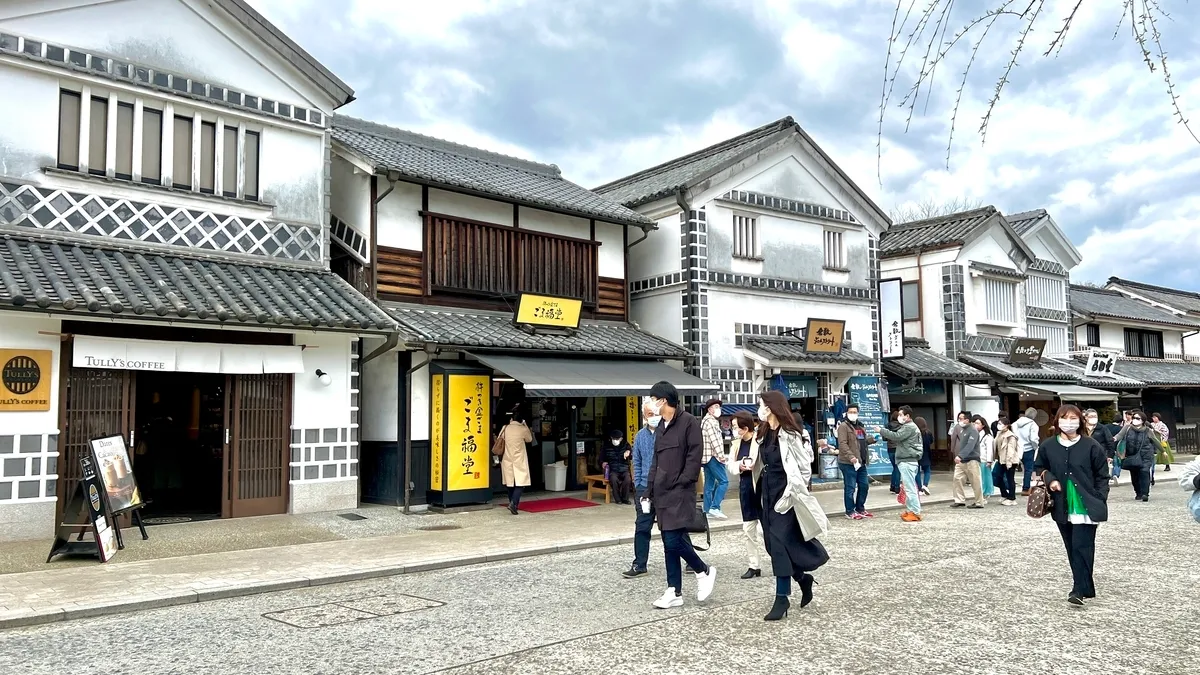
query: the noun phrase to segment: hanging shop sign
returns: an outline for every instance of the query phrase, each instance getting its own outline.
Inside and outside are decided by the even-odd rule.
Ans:
[[[50,410],[50,399],[53,368],[53,351],[46,350],[0,349],[0,412],[30,412]]]
[[[881,359],[886,360],[904,358],[904,312],[902,294],[902,279],[894,278],[879,281],[881,345]]]
[[[78,335],[73,339],[72,366],[77,368],[233,374],[265,374],[279,373],[295,374],[305,372],[301,346],[174,342],[107,338]]]
[[[946,392],[944,379],[919,379],[912,381],[905,380],[901,378],[889,378],[887,390],[892,397],[934,397],[944,400]]]
[[[1013,365],[1027,365],[1039,363],[1045,351],[1046,340],[1034,338],[1014,338],[1008,356],[1008,362]]]
[[[807,323],[804,344],[805,353],[836,354],[842,350],[845,322],[840,320],[816,319],[810,318]]]
[[[515,323],[533,326],[542,326],[560,328],[578,328],[580,321],[582,305],[582,300],[578,299],[528,294],[522,294],[519,298]]]
[[[880,393],[885,395],[886,387],[881,393],[880,378],[873,376],[853,376],[848,381],[849,402],[859,405],[859,420],[864,426],[869,434],[873,434],[875,426],[886,427],[891,413]],[[881,438],[869,445],[870,460],[868,466],[868,475],[891,475],[892,468],[887,452],[887,443]]]
[[[816,377],[806,376],[799,376],[777,375],[772,381],[772,389],[782,392],[790,399],[816,398],[818,394],[818,381]]]
[[[1105,378],[1116,378],[1115,367],[1116,357],[1114,353],[1092,349],[1085,371],[1086,376],[1090,377]]]
[[[631,445],[636,435],[640,430],[642,423],[640,397],[636,396],[626,396],[627,440]]]

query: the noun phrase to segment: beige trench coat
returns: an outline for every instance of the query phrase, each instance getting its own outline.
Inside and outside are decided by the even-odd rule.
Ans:
[[[521,422],[512,421],[502,430],[505,450],[501,460],[502,479],[505,487],[529,486],[531,482],[527,451],[527,444],[532,443],[533,439],[531,432],[527,425]]]

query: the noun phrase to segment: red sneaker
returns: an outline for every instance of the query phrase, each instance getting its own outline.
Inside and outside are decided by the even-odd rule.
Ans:
[[[871,512],[867,511],[863,511],[858,514],[861,518],[874,518],[874,516]]]

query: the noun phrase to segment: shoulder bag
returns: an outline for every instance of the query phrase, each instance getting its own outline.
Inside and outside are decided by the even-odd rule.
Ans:
[[[704,533],[706,536],[706,546],[702,547],[693,542],[693,547],[699,551],[707,551],[711,546],[711,533],[708,518],[701,506],[697,506],[694,511],[692,521],[687,528],[688,534],[695,534]]]
[[[492,454],[496,457],[502,457],[505,452],[504,434],[507,429],[507,424],[495,438],[492,447]]]
[[[1052,509],[1053,503],[1053,499],[1050,494],[1049,486],[1046,482],[1045,477],[1045,471],[1040,474],[1040,481],[1038,484],[1031,486],[1030,492],[1027,503],[1027,515],[1035,519],[1045,517]]]

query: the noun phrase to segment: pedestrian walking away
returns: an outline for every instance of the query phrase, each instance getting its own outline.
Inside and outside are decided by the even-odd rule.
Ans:
[[[1057,433],[1041,444],[1034,470],[1042,475],[1053,497],[1051,514],[1057,525],[1068,555],[1073,581],[1067,601],[1073,605],[1082,606],[1085,600],[1097,597],[1093,575],[1097,526],[1108,519],[1109,470],[1105,451],[1094,439],[1082,434],[1082,414],[1077,407],[1066,403],[1057,409],[1054,424]]]
[[[923,450],[920,430],[914,421],[911,407],[904,405],[897,412],[898,428],[894,431],[880,427],[875,428],[875,432],[896,444],[895,459],[901,476],[905,509],[901,517],[904,522],[921,522],[920,492],[917,486],[917,475]]]
[[[1105,452],[1110,470],[1110,475],[1114,475],[1114,479],[1110,479],[1110,484],[1114,484],[1115,476],[1115,469],[1120,466],[1116,458],[1116,443],[1112,431],[1108,425],[1100,423],[1098,411],[1090,408],[1083,411],[1084,423],[1082,433],[1088,436],[1097,442]]]
[[[520,501],[524,488],[531,484],[527,450],[527,444],[533,442],[532,434],[525,422],[522,406],[518,403],[509,414],[510,420],[501,433],[504,450],[500,463],[503,483],[508,494],[508,509],[513,516],[518,514]]]
[[[1021,460],[1020,442],[1013,431],[1007,416],[1001,414],[997,421],[998,434],[995,441],[996,457],[999,478],[998,483],[1002,498],[1002,505],[1011,506],[1016,504],[1015,471]]]
[[[603,465],[612,495],[612,500],[616,503],[624,505],[630,504],[630,491],[632,484],[629,471],[632,450],[624,436],[624,430],[615,429],[610,432],[610,438],[608,446],[604,450],[604,461]]]
[[[720,421],[722,402],[713,398],[705,404],[706,413],[702,423],[703,453],[702,462],[704,473],[703,498],[703,510],[706,515],[719,519],[727,519],[721,508],[728,488],[729,478]]]
[[[705,517],[696,510],[695,495],[703,457],[701,422],[681,408],[678,390],[670,382],[660,381],[650,389],[655,414],[663,417],[655,434],[654,458],[648,481],[647,493],[658,521],[663,543],[667,581],[667,588],[661,597],[653,603],[654,607],[662,609],[682,606],[682,565],[685,561],[695,573],[697,587],[697,600],[703,602],[713,593],[717,570],[703,561],[694,549],[688,533],[698,517]]]
[[[1151,473],[1158,453],[1159,445],[1156,432],[1146,424],[1146,417],[1140,409],[1133,409],[1131,413],[1131,421],[1129,426],[1123,428],[1114,438],[1117,443],[1125,442],[1125,455],[1122,461],[1122,468],[1129,472],[1136,499],[1148,503],[1151,483]]]
[[[764,620],[777,621],[785,617],[789,611],[792,580],[796,580],[801,590],[801,609],[813,600],[816,581],[811,573],[828,562],[828,554],[819,539],[828,531],[828,521],[820,505],[808,489],[813,453],[811,444],[789,411],[787,398],[780,392],[768,391],[761,395],[759,418],[763,420],[756,435],[759,445],[759,453],[753,468],[753,478],[761,498],[761,519],[766,547],[776,581],[775,601]]]
[[[748,413],[740,412],[734,416],[735,437],[734,446],[734,461],[729,462],[730,473],[736,472],[739,480],[739,497],[748,564],[748,568],[741,578],[750,579],[761,576],[761,557],[760,552],[764,550],[761,519],[761,496],[757,494],[753,477],[753,467],[758,458],[759,446],[756,436],[755,421]]]
[[[918,415],[914,420],[922,435],[922,454],[917,478],[918,488],[922,495],[927,496],[931,495],[929,487],[932,475],[932,447],[935,440],[926,420]]]
[[[845,516],[849,519],[858,520],[874,517],[865,507],[869,489],[869,479],[868,472],[870,440],[864,426],[859,420],[859,407],[852,403],[847,407],[844,419],[839,423],[836,432],[839,468],[843,478]]]
[[[965,489],[966,483],[969,479],[976,496],[970,507],[979,509],[984,508],[985,498],[981,487],[982,481],[980,466],[980,434],[971,420],[970,413],[965,411],[958,414],[959,434],[958,453],[954,458],[955,465],[954,476],[954,500],[951,507],[966,507],[967,503]]]
[[[980,485],[973,484],[977,491],[981,489],[983,496],[983,502],[986,506],[989,497],[993,495],[994,485],[994,476],[995,454],[994,439],[991,428],[985,418],[980,415],[973,415],[972,424],[979,435],[980,467],[981,476]]]
[[[1027,496],[1030,489],[1036,455],[1040,442],[1040,430],[1036,421],[1038,410],[1031,407],[1026,409],[1025,414],[1013,423],[1013,430],[1019,441],[1022,453],[1021,462],[1023,473],[1022,494]]]
[[[635,578],[647,574],[648,558],[655,516],[652,504],[647,495],[648,480],[654,456],[655,431],[662,420],[647,397],[642,404],[642,416],[644,424],[635,437],[632,449],[633,479],[635,495],[634,503],[636,515],[634,541],[634,559],[629,569],[622,574],[627,578]]]

